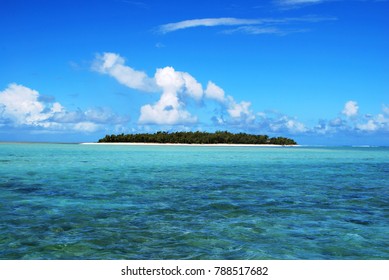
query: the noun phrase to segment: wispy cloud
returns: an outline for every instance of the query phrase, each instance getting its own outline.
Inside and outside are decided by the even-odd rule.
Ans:
[[[276,27],[269,27],[251,26],[242,26],[232,29],[225,30],[223,33],[225,34],[242,33],[254,35],[269,34],[286,34],[286,31]]]
[[[323,2],[327,1],[329,0],[277,0],[275,1],[277,5],[285,7],[293,7],[305,5],[314,4],[319,4]]]
[[[273,0],[274,4],[283,9],[291,9],[314,5],[331,2],[386,2],[389,0]]]
[[[298,33],[307,32],[310,30],[306,28],[288,28],[270,27],[248,26],[244,26],[233,29],[227,30],[226,30],[222,33],[227,34],[241,33],[251,35],[263,35],[267,34],[280,35],[286,35],[294,33]]]
[[[306,16],[301,17],[281,18],[246,19],[230,18],[217,18],[195,19],[161,25],[158,29],[160,33],[164,34],[176,31],[190,28],[201,27],[234,26],[235,28],[225,30],[222,32],[226,34],[241,33],[256,35],[265,34],[274,34],[283,35],[291,33],[302,32],[307,31],[307,28],[301,26],[302,23],[316,23],[324,21],[332,21],[338,19],[334,17]],[[291,25],[299,25],[293,28],[284,27]]]
[[[228,18],[206,18],[202,19],[196,19],[186,20],[174,23],[170,23],[159,26],[159,31],[164,34],[167,33],[183,29],[205,26],[205,27],[224,26],[252,25],[259,24],[261,23],[261,20],[255,19],[250,19]]]

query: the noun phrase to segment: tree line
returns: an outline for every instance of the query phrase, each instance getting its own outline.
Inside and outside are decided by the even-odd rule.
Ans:
[[[98,140],[99,143],[120,142],[145,143],[163,143],[186,144],[264,144],[287,145],[293,145],[297,144],[293,139],[282,137],[274,137],[270,138],[266,135],[259,135],[240,133],[235,134],[227,131],[217,131],[213,133],[196,131],[197,132],[171,132],[159,131],[153,134],[148,133],[130,134],[107,135],[103,138]]]

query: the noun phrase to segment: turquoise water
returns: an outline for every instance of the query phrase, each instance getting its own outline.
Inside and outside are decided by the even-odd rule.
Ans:
[[[64,144],[0,144],[0,259],[389,259],[389,148],[323,148],[301,147],[288,148],[240,147],[142,146],[107,146]]]

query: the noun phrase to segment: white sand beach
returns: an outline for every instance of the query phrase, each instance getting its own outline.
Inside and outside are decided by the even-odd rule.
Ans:
[[[213,147],[295,147],[300,145],[286,145],[264,144],[196,144],[174,143],[143,143],[121,142],[106,142],[102,143],[92,142],[84,142],[86,143],[81,143],[79,144],[86,145],[113,145],[134,146],[192,146]]]

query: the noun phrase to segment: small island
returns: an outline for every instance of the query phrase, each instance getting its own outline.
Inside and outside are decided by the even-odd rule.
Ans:
[[[266,135],[259,135],[240,133],[235,134],[227,131],[217,131],[213,133],[196,131],[197,132],[168,132],[160,131],[153,134],[146,133],[136,134],[129,134],[107,135],[103,138],[98,140],[98,143],[147,143],[170,144],[238,144],[271,145],[294,145],[298,144],[292,139],[283,137],[274,137],[270,138]]]

